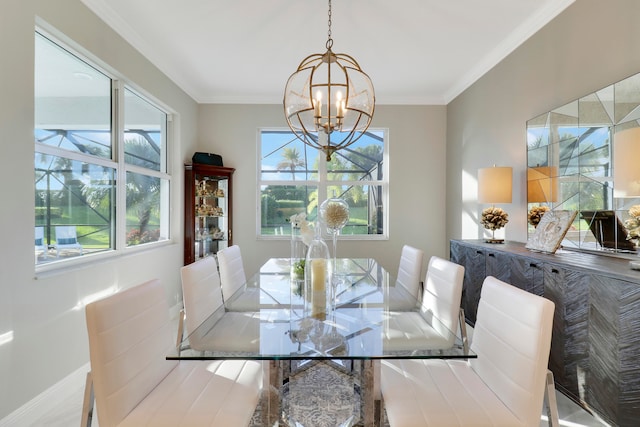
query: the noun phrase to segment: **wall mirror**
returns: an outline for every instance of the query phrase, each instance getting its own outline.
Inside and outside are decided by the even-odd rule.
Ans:
[[[538,221],[546,209],[578,211],[575,219],[562,243],[562,248],[613,254],[626,257],[637,256],[640,236],[640,73],[531,119],[527,123],[527,189],[529,236],[534,231]]]

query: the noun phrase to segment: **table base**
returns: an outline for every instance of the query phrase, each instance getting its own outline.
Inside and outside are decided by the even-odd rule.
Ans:
[[[380,360],[319,360],[300,361],[280,360],[265,362],[265,372],[268,383],[264,387],[261,411],[261,422],[264,427],[299,425],[306,427],[345,426],[378,427],[384,425],[383,408],[379,386]]]

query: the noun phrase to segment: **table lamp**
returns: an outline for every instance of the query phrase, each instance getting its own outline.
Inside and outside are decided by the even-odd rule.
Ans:
[[[495,230],[502,228],[508,223],[508,214],[501,209],[494,206],[495,204],[512,203],[512,167],[493,167],[489,168],[482,168],[478,170],[478,203],[492,204],[492,207],[482,210],[481,223],[485,228],[492,231],[492,238],[484,240],[489,243],[503,243],[505,239],[495,239]]]
[[[527,203],[551,203],[557,201],[558,193],[558,168],[554,166],[536,166],[527,169]]]
[[[536,203],[539,205],[531,207],[528,213],[528,222],[536,228],[545,212],[551,209],[547,206],[542,204],[556,203],[558,199],[558,168],[555,166],[536,166],[527,169],[527,203]]]
[[[617,132],[614,134],[613,155],[613,162],[614,198],[635,198],[640,197],[640,168],[638,165],[638,159],[640,159],[640,128],[636,127]],[[627,230],[629,239],[634,239],[637,243],[640,239],[640,205],[633,205],[629,210],[629,218],[625,220],[624,226]],[[630,267],[636,270],[640,270],[640,261],[635,260],[630,262]]]
[[[613,158],[614,198],[627,198],[640,197],[640,167],[637,165],[640,158],[640,128],[631,128],[614,134]]]

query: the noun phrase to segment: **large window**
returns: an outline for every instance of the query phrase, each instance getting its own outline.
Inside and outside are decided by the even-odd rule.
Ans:
[[[35,52],[35,184],[36,265],[157,242],[169,239],[169,185],[171,177],[167,172],[167,154],[168,114],[121,79],[117,79],[43,34],[36,33]]]
[[[326,161],[324,154],[318,150],[307,146],[299,140],[288,130],[260,130],[259,188],[260,208],[258,235],[262,237],[290,235],[289,219],[292,215],[304,212],[311,221],[316,221],[318,206],[327,198],[340,197],[350,205],[350,220],[341,233],[341,238],[364,239],[381,239],[387,237],[387,208],[388,174],[386,168],[386,131],[371,129],[354,144],[333,154],[331,161]]]

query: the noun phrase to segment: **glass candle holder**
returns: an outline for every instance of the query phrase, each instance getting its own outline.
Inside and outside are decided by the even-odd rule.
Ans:
[[[318,225],[316,225],[316,231],[314,239],[310,242],[305,261],[305,286],[310,306],[310,315],[323,320],[325,319],[328,306],[330,307],[331,276],[330,259],[329,249],[325,242],[321,239]]]

